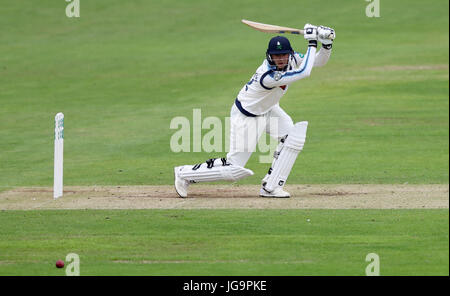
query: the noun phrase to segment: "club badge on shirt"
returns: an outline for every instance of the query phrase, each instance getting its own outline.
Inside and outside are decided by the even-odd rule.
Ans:
[[[276,71],[274,75],[274,79],[275,81],[279,81],[282,75],[283,74],[279,71]]]

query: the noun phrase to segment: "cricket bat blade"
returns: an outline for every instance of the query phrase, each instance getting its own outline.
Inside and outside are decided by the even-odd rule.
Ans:
[[[240,21],[245,24],[259,31],[269,33],[288,33],[295,34],[304,35],[304,30],[300,30],[300,29],[286,27],[280,26],[261,23],[251,21],[243,19]]]

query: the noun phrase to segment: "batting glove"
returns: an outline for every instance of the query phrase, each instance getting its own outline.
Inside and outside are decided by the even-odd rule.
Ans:
[[[306,24],[304,27],[304,38],[309,41],[309,46],[313,46],[317,47],[318,34],[317,33],[317,27],[313,25],[309,24]]]
[[[318,41],[322,43],[322,47],[326,49],[330,49],[332,48],[332,44],[334,40],[336,35],[334,29],[327,27],[323,26],[319,26],[317,30],[318,34]]]

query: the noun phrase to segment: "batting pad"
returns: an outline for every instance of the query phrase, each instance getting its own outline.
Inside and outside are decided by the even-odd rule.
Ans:
[[[183,178],[183,179],[193,183],[202,182],[225,181],[236,181],[238,180],[254,174],[251,170],[235,165],[228,163],[223,159],[213,159],[209,160],[205,163],[194,165],[185,165],[179,172],[179,177]]]
[[[288,134],[288,136],[285,141],[284,146],[276,160],[273,165],[272,170],[270,174],[267,179],[264,189],[271,192],[278,187],[282,187],[285,183],[296,160],[299,153],[303,148],[306,138],[306,134],[308,123],[307,121],[303,121],[295,124]]]

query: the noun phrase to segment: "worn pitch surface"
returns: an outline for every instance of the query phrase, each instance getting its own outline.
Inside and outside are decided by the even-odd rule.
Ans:
[[[64,209],[228,209],[232,208],[247,209],[373,209],[422,209],[449,208],[449,185],[366,185],[362,184],[354,185],[286,185],[286,189],[291,193],[292,197],[287,199],[263,198],[258,196],[260,186],[252,185],[195,185],[191,186],[188,198],[179,198],[172,186],[87,186],[65,187],[63,197],[53,201],[52,188],[46,187],[24,187],[16,188],[0,193],[0,210]]]

